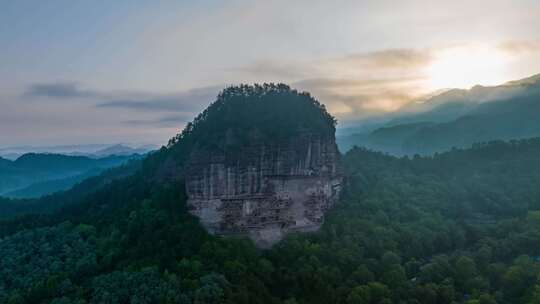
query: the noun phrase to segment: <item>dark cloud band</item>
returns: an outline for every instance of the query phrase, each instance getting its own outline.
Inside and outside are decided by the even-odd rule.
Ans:
[[[23,95],[26,99],[39,100],[43,98],[51,99],[60,101],[82,99],[94,103],[96,108],[113,108],[149,112],[195,112],[200,110],[214,100],[220,89],[219,87],[205,87],[172,94],[158,94],[142,92],[125,92],[103,91],[83,89],[76,83],[60,83],[34,84],[27,88]]]

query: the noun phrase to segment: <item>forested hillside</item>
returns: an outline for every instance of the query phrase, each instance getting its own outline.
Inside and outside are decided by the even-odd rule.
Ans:
[[[183,182],[180,178],[166,182],[146,179],[142,171],[128,178],[111,182],[51,216],[27,216],[2,222],[0,248],[2,263],[0,279],[0,303],[103,303],[104,299],[120,303],[486,303],[539,303],[540,292],[540,139],[521,141],[487,143],[465,150],[455,150],[432,157],[398,158],[359,148],[352,149],[344,156],[343,163],[347,171],[347,185],[341,201],[328,215],[322,229],[317,233],[292,235],[269,250],[258,250],[248,239],[215,237],[207,234],[186,210]]]
[[[50,214],[62,208],[78,203],[86,196],[93,193],[116,180],[122,179],[135,174],[140,169],[142,160],[132,160],[126,164],[106,170],[95,176],[87,178],[81,182],[73,183],[68,190],[60,191],[37,198],[19,199],[11,199],[0,196],[0,219],[6,219],[12,217],[21,216],[27,214]]]
[[[447,151],[453,147],[468,148],[475,143],[496,140],[506,140],[530,138],[540,136],[540,124],[538,118],[540,114],[540,77],[537,75],[529,78],[493,87],[476,86],[469,90],[451,90],[436,96],[419,105],[413,104],[410,109],[401,109],[407,114],[396,114],[397,117],[388,121],[375,130],[368,133],[354,134],[340,138],[340,149],[345,151],[354,145],[365,146],[380,151],[384,151],[396,155],[430,154]]]
[[[142,157],[136,154],[124,156],[110,156],[96,159],[83,156],[72,156],[56,154],[43,154],[29,153],[22,156],[13,161],[0,158],[0,195],[7,197],[18,198],[35,198],[58,191],[65,190],[89,177],[97,175],[107,169],[122,165],[130,160],[139,159]]]

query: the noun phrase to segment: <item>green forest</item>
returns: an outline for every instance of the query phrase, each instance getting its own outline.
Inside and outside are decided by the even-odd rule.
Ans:
[[[27,215],[3,221],[1,227],[0,302],[13,303],[392,303],[540,303],[540,138],[509,142],[494,142],[476,145],[471,149],[455,150],[430,157],[398,158],[360,148],[354,148],[342,157],[348,182],[342,200],[327,216],[322,229],[316,233],[292,235],[269,250],[258,250],[249,239],[210,236],[186,210],[183,180],[151,183],[140,173],[107,184],[94,193],[83,195],[78,203],[66,204],[60,211],[50,215]]]
[[[69,189],[76,184],[84,180],[98,175],[111,168],[123,165],[131,161],[135,161],[144,157],[138,154],[134,154],[122,156],[111,155],[106,157],[92,158],[85,156],[78,156],[43,153],[27,153],[12,161],[0,157],[0,196],[12,198],[38,198],[41,196]]]
[[[233,148],[247,143],[286,140],[300,130],[323,134],[329,136],[334,134],[337,121],[326,110],[325,106],[315,99],[309,93],[297,91],[284,84],[263,84],[231,86],[225,89],[219,94],[214,102],[191,122],[175,137],[169,143],[170,147],[175,145],[183,147],[187,144],[218,149]]]
[[[215,236],[208,233],[188,211],[182,167],[190,152],[197,148],[233,150],[247,141],[280,141],[303,131],[334,135],[336,122],[320,103],[306,93],[299,93],[284,85],[241,86],[225,89],[210,107],[202,113],[165,147],[141,161],[135,161],[79,183],[71,189],[36,199],[18,200],[0,199],[0,303],[192,303],[197,304],[232,303],[310,304],[319,303],[368,304],[404,303],[434,304],[447,303],[485,304],[540,303],[540,138],[514,141],[493,141],[429,156],[397,157],[356,146],[341,157],[345,183],[340,202],[327,213],[323,227],[317,232],[292,234],[269,249],[258,249],[249,238]],[[249,118],[249,113],[260,113],[258,119]],[[235,141],[226,140],[231,131]]]

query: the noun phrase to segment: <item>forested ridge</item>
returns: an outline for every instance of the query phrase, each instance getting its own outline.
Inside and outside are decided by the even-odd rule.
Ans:
[[[468,148],[475,143],[496,140],[506,140],[532,138],[540,136],[540,126],[537,121],[540,114],[540,79],[537,75],[532,77],[498,86],[490,87],[476,86],[468,90],[454,89],[432,97],[423,103],[413,103],[409,111],[399,111],[397,117],[387,122],[382,122],[375,130],[368,132],[361,132],[340,138],[340,148],[345,151],[355,144],[390,153],[396,155],[412,155],[416,154],[431,155],[436,152],[447,151],[453,147]]]
[[[540,239],[540,139],[510,142],[495,142],[479,145],[467,150],[456,150],[430,157],[397,158],[357,147],[343,157],[348,179],[342,201],[328,215],[322,230],[316,233],[293,235],[269,250],[258,250],[248,239],[215,237],[207,234],[186,210],[182,181],[150,183],[139,174],[109,184],[75,204],[51,216],[28,216],[4,222],[1,227],[3,234],[0,250],[3,257],[0,278],[0,300],[7,303],[354,303],[537,303],[540,299],[540,247],[537,243]]]
[[[180,142],[221,149],[228,147],[240,146],[247,143],[285,140],[294,135],[300,130],[328,135],[335,134],[336,119],[327,112],[325,106],[315,99],[309,93],[297,91],[284,84],[263,84],[231,86],[225,89],[219,94],[214,102],[185,127],[186,128],[169,142],[170,147]]]
[[[68,189],[85,179],[95,176],[111,168],[123,165],[131,161],[143,158],[143,156],[136,154],[120,156],[110,156],[99,158],[92,158],[84,156],[77,156],[54,154],[40,153],[28,153],[21,156],[14,161],[0,159],[0,195],[12,198],[37,198],[41,196]]]

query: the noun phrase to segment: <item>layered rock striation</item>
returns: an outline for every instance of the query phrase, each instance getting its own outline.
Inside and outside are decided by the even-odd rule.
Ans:
[[[180,172],[185,181],[189,208],[209,232],[222,235],[249,235],[260,247],[270,246],[292,231],[313,231],[321,226],[325,213],[338,199],[341,187],[341,177],[339,167],[339,154],[335,141],[336,119],[327,112],[325,107],[307,92],[299,92],[283,84],[254,84],[228,87],[218,94],[217,98],[176,136],[172,138],[163,153],[162,158],[171,161],[172,166],[162,165],[159,171],[161,175],[168,176],[170,172]],[[170,167],[181,170],[166,170]]]
[[[186,186],[190,211],[197,216],[209,232],[222,235],[242,234],[247,235],[261,247],[268,247],[283,238],[290,231],[312,231],[318,229],[322,224],[325,212],[336,203],[341,189],[342,179],[339,168],[339,155],[334,136],[299,132],[286,140],[279,142],[248,144],[232,151],[225,151],[206,149],[194,149],[186,167]]]

